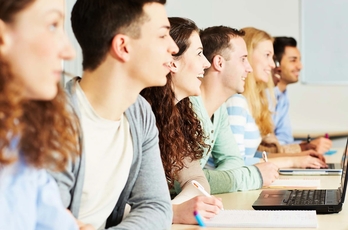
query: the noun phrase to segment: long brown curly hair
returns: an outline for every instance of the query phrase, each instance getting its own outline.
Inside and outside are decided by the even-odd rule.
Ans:
[[[164,168],[166,177],[170,188],[172,188],[178,172],[184,168],[184,159],[188,157],[192,160],[198,160],[202,158],[204,149],[211,147],[204,142],[205,138],[204,132],[200,122],[192,108],[192,104],[188,98],[185,98],[175,105],[175,95],[172,86],[173,86],[171,73],[167,74],[167,82],[165,86],[161,87],[155,87],[147,88],[141,91],[141,95],[149,102],[156,117],[156,123],[159,130],[159,142],[162,161]],[[179,52],[172,56],[179,58],[186,50],[189,46],[189,38],[194,31],[198,32],[199,30],[193,21],[187,19],[174,17],[169,19],[171,25],[170,34],[173,39],[179,47]]]
[[[18,154],[11,153],[11,145],[15,138],[19,138],[19,144],[16,148],[27,163],[35,167],[56,170],[63,170],[68,160],[72,159],[80,153],[80,148],[78,136],[79,128],[79,124],[77,118],[72,112],[67,105],[67,100],[62,87],[58,85],[58,92],[55,98],[50,101],[26,100],[23,94],[23,84],[11,72],[11,63],[7,63],[0,53],[0,164],[9,164],[18,158]],[[17,13],[24,9],[34,2],[34,0],[18,0],[14,1],[0,0],[0,20],[6,23],[11,22]],[[0,33],[0,47],[2,44],[2,39]]]

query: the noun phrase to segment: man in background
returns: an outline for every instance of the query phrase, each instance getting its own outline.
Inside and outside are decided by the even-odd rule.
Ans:
[[[300,72],[302,68],[301,57],[300,51],[297,47],[297,43],[295,39],[291,37],[275,37],[273,45],[274,47],[274,56],[276,67],[273,72],[273,76],[280,76],[279,82],[275,81],[275,94],[277,102],[273,119],[275,129],[274,132],[281,144],[289,144],[295,141],[292,135],[292,131],[289,113],[289,100],[287,92],[287,85],[298,82]],[[313,140],[308,139],[306,142],[300,144],[302,150],[306,150],[311,148],[316,149],[317,152],[324,153],[330,149],[332,145],[332,143],[330,139],[324,137],[320,137]]]

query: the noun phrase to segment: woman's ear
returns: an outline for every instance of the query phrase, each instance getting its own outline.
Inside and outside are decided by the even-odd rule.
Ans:
[[[4,22],[0,19],[0,52],[2,55],[6,54],[7,50],[8,50],[11,43],[11,40],[8,32],[7,29],[6,23]]]
[[[169,66],[170,71],[174,73],[178,72],[178,65],[179,65],[178,61],[174,60],[172,61],[168,64]]]

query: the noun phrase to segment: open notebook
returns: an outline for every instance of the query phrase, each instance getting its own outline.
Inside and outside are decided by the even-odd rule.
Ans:
[[[206,222],[206,226],[211,227],[216,227],[253,228],[315,228],[318,226],[316,212],[314,211],[266,211],[244,210],[222,210],[219,214],[214,217]]]

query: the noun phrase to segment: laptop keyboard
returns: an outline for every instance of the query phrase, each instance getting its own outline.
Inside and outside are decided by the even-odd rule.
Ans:
[[[288,202],[283,201],[289,205],[318,205],[325,204],[326,190],[293,190],[290,195]]]

